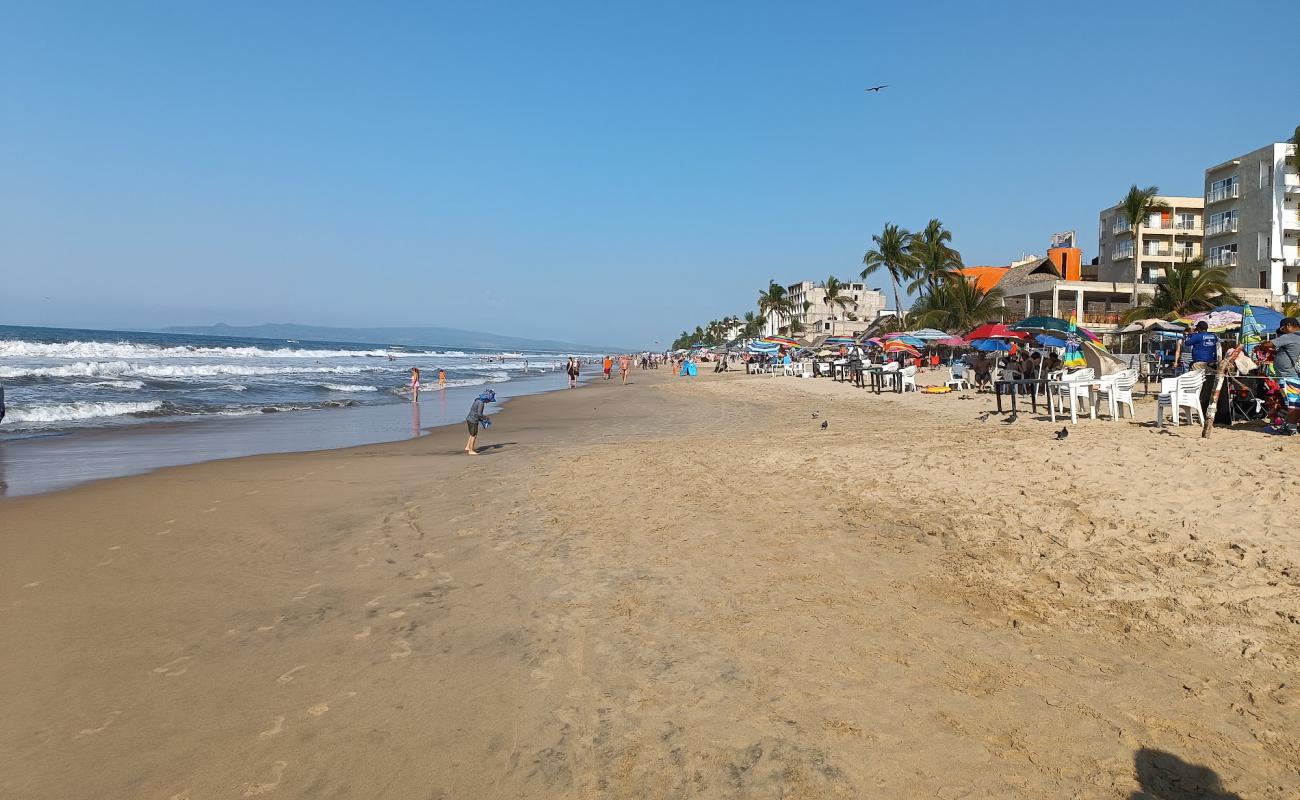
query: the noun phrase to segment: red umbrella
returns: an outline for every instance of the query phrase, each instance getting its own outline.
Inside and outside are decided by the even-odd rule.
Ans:
[[[967,343],[982,339],[1005,339],[1023,341],[1028,339],[1028,334],[1012,330],[1004,324],[986,323],[973,330],[964,337]]]
[[[901,341],[892,340],[885,343],[884,349],[887,354],[904,353],[913,357],[920,357],[921,353],[914,347]]]

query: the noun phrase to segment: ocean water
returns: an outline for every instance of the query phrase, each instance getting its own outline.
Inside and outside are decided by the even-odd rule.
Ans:
[[[339,343],[0,326],[0,384],[5,387],[8,412],[0,427],[0,437],[11,438],[79,429],[134,425],[149,422],[260,415],[409,402],[410,367],[420,368],[425,402],[438,396],[437,369],[445,369],[448,389],[517,383],[560,372],[566,355],[550,353],[511,353]]]

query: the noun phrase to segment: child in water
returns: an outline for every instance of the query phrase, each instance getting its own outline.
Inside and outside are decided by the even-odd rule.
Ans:
[[[446,383],[446,376],[445,369],[439,367],[438,374],[438,383],[440,389],[445,389]]]
[[[473,402],[466,419],[469,435],[465,451],[469,455],[478,455],[476,448],[476,441],[480,426],[485,428],[490,427],[491,421],[484,413],[485,405],[495,401],[495,394],[493,390],[489,389],[481,393]]]
[[[413,402],[418,402],[420,387],[420,373],[418,368],[412,367],[410,371],[411,372],[410,381]]]

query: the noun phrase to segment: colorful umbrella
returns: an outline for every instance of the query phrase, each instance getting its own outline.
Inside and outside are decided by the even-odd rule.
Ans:
[[[942,346],[953,347],[962,347],[966,345],[965,340],[960,337],[954,336],[950,336],[944,339],[938,340],[932,343]]]
[[[1034,339],[1041,345],[1047,347],[1051,347],[1064,348],[1067,344],[1067,340],[1044,334],[1037,334]]]
[[[1240,342],[1247,356],[1251,356],[1256,346],[1262,342],[1264,331],[1263,325],[1257,320],[1252,308],[1249,303],[1245,303],[1242,308],[1242,317]]]
[[[1242,320],[1242,315],[1239,310],[1216,310],[1208,312],[1200,312],[1181,317],[1177,321],[1192,327],[1201,322],[1205,322],[1210,331],[1221,332],[1240,327]]]
[[[799,342],[790,338],[777,336],[769,336],[763,338],[761,341],[773,344],[781,345],[789,347],[797,347],[801,346]]]
[[[852,337],[840,336],[830,336],[822,344],[829,345],[844,345],[848,346],[856,344],[856,340]]]
[[[1265,332],[1275,331],[1280,324],[1283,317],[1282,313],[1269,307],[1251,307],[1257,322]],[[1244,306],[1220,306],[1211,310],[1215,312],[1238,312],[1244,316]]]
[[[915,357],[920,357],[921,353],[913,346],[905,342],[901,339],[894,339],[885,343],[884,348],[885,352],[889,354],[902,353]]]
[[[982,352],[1009,352],[1012,346],[1005,340],[993,338],[986,339],[977,339],[971,343],[971,347],[976,350]]]
[[[1006,325],[994,323],[987,323],[976,328],[968,333],[965,338],[968,342],[984,339],[1005,339],[1024,340],[1028,338],[1027,334],[1013,330]]]
[[[1087,363],[1081,349],[1079,332],[1076,323],[1076,316],[1072,313],[1067,325],[1064,354],[1062,358],[1062,366],[1068,369],[1085,367]]]
[[[1020,321],[1011,326],[1011,330],[1029,333],[1046,333],[1051,335],[1073,331],[1080,337],[1096,343],[1100,343],[1100,338],[1090,331],[1077,325],[1073,312],[1069,321],[1049,316],[1033,316]]]
[[[887,343],[894,342],[900,342],[915,348],[925,347],[925,342],[921,339],[917,338],[908,334],[890,334],[885,336]]]

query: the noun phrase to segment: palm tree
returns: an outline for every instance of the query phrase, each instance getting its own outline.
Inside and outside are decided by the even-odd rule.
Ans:
[[[1001,291],[995,287],[986,290],[980,288],[975,280],[957,273],[949,273],[930,293],[921,296],[908,315],[914,324],[953,332],[968,330],[986,322],[1002,319]]]
[[[872,237],[876,247],[866,252],[863,259],[864,268],[860,274],[864,280],[883,266],[890,276],[892,282],[895,302],[895,312],[901,317],[903,313],[899,296],[899,286],[902,280],[911,278],[915,272],[915,260],[908,250],[913,234],[892,223],[887,223],[881,233]]]
[[[761,332],[763,321],[762,317],[756,314],[752,311],[745,311],[742,322],[743,326],[742,335],[746,338],[753,338],[758,336]]]
[[[791,316],[793,308],[786,289],[772,280],[766,292],[760,292],[758,299],[758,308],[764,317],[774,319],[779,325],[780,321]]]
[[[1300,303],[1294,302],[1283,303],[1281,311],[1282,317],[1295,317],[1300,318]]]
[[[1296,126],[1291,142],[1293,145],[1293,152],[1291,158],[1291,162],[1296,169],[1300,172],[1300,126]]]
[[[1229,279],[1230,269],[1225,267],[1206,268],[1201,257],[1187,262],[1164,267],[1164,280],[1157,284],[1155,294],[1148,305],[1134,308],[1125,315],[1126,321],[1154,317],[1173,319],[1191,314],[1210,310],[1220,305],[1239,304],[1243,301],[1234,291]]]
[[[1141,228],[1153,212],[1166,210],[1170,207],[1158,198],[1159,188],[1153,185],[1141,190],[1137,185],[1133,185],[1120,203],[1121,216],[1129,223],[1134,242],[1134,258],[1131,304],[1133,308],[1137,307],[1138,284],[1141,272]]]
[[[908,250],[916,262],[916,274],[908,289],[912,292],[922,291],[928,294],[935,292],[948,275],[962,268],[963,264],[960,253],[951,247],[952,233],[944,228],[940,219],[931,219],[924,230],[913,235]]]
[[[846,294],[844,284],[835,277],[830,275],[824,283],[824,296],[823,301],[829,308],[833,319],[837,307],[841,310],[850,307],[856,308],[858,303]]]

